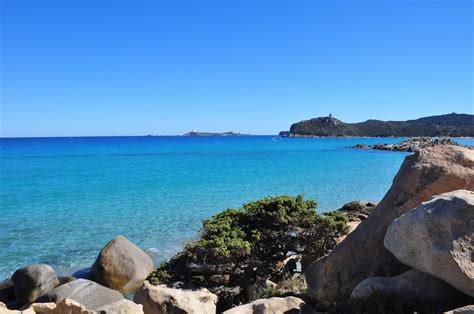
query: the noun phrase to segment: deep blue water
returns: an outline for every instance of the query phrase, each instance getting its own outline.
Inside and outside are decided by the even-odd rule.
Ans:
[[[282,139],[274,143],[269,136],[252,137],[112,137],[0,139],[0,279],[10,276],[15,269],[29,263],[47,263],[62,271],[91,265],[99,251],[107,241],[120,233],[154,255],[156,262],[168,258],[188,240],[196,236],[202,220],[224,209],[266,196],[282,194],[303,194],[318,201],[320,211],[333,210],[354,199],[380,200],[386,192],[406,153],[399,153],[351,149],[351,145],[361,143],[397,142],[401,139]],[[471,145],[474,141],[463,140]]]

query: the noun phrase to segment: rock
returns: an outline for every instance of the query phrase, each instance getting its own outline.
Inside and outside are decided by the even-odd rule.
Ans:
[[[279,313],[292,314],[292,313],[296,314],[300,313],[300,309],[305,305],[304,301],[298,298],[294,297],[287,297],[283,298],[277,297],[266,299],[260,299],[253,302],[235,307],[224,312],[224,314],[275,314]]]
[[[217,296],[211,293],[207,289],[193,290],[185,290],[170,288],[165,285],[154,286],[147,281],[145,281],[141,288],[136,293],[134,299],[135,303],[143,305],[143,309],[146,314],[188,313],[204,314],[209,313],[216,313],[216,308]]]
[[[141,286],[153,269],[153,263],[150,257],[144,251],[122,236],[118,236],[109,242],[101,251],[92,267],[89,275],[89,279],[107,287],[126,293],[133,292]]]
[[[15,310],[11,310],[2,302],[0,302],[0,313],[3,314],[23,314],[22,311]],[[30,311],[28,312],[24,311],[26,312],[23,312],[26,314],[35,313]]]
[[[460,145],[451,139],[447,138],[441,139],[437,139],[429,137],[421,137],[398,142],[400,143],[386,144],[387,143],[371,145],[359,144],[354,145],[353,148],[372,148],[378,150],[394,151],[407,152],[414,152],[424,148],[431,147],[439,145]]]
[[[305,273],[311,298],[327,306],[340,299],[349,297],[355,286],[366,278],[379,276],[388,277],[395,276],[409,269],[401,263],[383,246],[383,240],[387,229],[394,219],[438,194],[458,189],[474,190],[474,151],[459,146],[442,145],[434,147],[429,147],[414,154],[407,156],[393,182],[392,186],[383,199],[364,222],[359,225],[350,235],[327,256],[311,264]]]
[[[346,216],[349,220],[351,222],[355,221],[358,222],[365,220],[376,206],[379,204],[375,202],[371,202],[363,200],[357,200],[346,204],[341,208],[336,210]]]
[[[71,276],[77,279],[79,278],[88,279],[90,272],[91,268],[83,268],[85,269],[80,269],[74,272]]]
[[[30,303],[40,296],[53,290],[60,283],[54,271],[49,265],[43,264],[32,264],[15,271],[11,279],[14,285],[14,289],[17,302],[20,304]]]
[[[31,313],[52,314],[65,314],[63,313],[72,314],[97,314],[97,312],[86,309],[83,305],[70,299],[67,298],[56,304],[54,302],[44,303],[33,303],[27,310],[33,311]]]
[[[259,298],[261,298],[263,293],[269,289],[275,289],[277,288],[277,284],[269,280],[264,278],[258,277],[255,281],[246,286],[244,290],[245,292],[245,301],[253,301]]]
[[[102,313],[110,313],[131,314],[143,314],[143,306],[139,304],[137,304],[129,300],[124,299],[119,301],[118,301],[101,307],[96,309],[97,312]]]
[[[58,277],[59,283],[59,285],[65,284],[73,281],[77,279],[77,278],[69,276],[61,276],[63,277]]]
[[[119,292],[100,285],[92,281],[85,279],[78,279],[57,287],[54,290],[38,299],[37,302],[52,302],[59,303],[67,298],[80,304],[89,310],[95,310],[104,306],[124,299],[123,295]]]
[[[104,313],[133,314],[143,314],[142,306],[125,299],[100,307],[95,310],[88,309],[83,305],[71,299],[67,298],[57,303],[52,302],[44,303],[34,303],[32,304],[22,311],[10,312],[13,313],[24,313],[59,314],[100,314]],[[0,313],[4,313],[2,309],[0,305]]]
[[[446,314],[474,314],[474,305],[469,305],[467,306],[466,306],[459,308],[446,312]]]
[[[423,271],[441,279],[467,294],[474,297],[474,192],[465,190],[459,190],[439,195],[418,207],[411,210],[394,221],[387,230],[384,242],[385,247],[402,263]]]
[[[0,283],[0,302],[7,304],[16,300],[13,282],[12,281],[11,279],[4,281]]]
[[[431,276],[416,269],[412,269],[402,274],[392,277],[374,277],[366,279],[357,285],[351,294],[351,298],[363,298],[371,296],[375,291],[379,291],[386,295],[396,297],[401,303],[409,308],[420,312],[429,313],[436,313],[468,304],[474,299],[464,294],[445,282],[435,277]]]

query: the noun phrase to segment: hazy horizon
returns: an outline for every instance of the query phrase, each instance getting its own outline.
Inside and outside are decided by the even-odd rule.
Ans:
[[[262,134],[251,133],[244,130],[243,131],[237,130],[219,130],[207,129],[203,130],[197,129],[190,129],[181,133],[171,134],[148,133],[140,134],[118,134],[112,135],[108,134],[86,135],[77,134],[75,135],[61,135],[39,136],[1,136],[0,138],[29,138],[68,137],[111,137],[144,136],[181,136],[187,133],[192,131],[196,132],[213,133],[219,133],[230,132],[239,133],[244,135],[261,136],[273,136],[277,135],[281,131],[288,131],[291,125],[296,122],[301,122],[299,121],[294,121],[289,124],[287,129],[283,129],[278,131],[274,133]],[[342,122],[352,123],[363,122],[374,118],[370,118],[363,121],[359,121],[351,122],[344,121]],[[453,113],[460,114],[467,114],[465,113],[457,112],[443,113],[442,115],[447,114]],[[421,117],[417,117],[403,120],[409,120],[421,118],[426,117],[425,116]],[[340,118],[333,115],[333,117],[338,119]],[[307,119],[318,118],[316,117],[312,117]],[[430,116],[435,116],[434,114]],[[374,120],[379,120],[378,118]]]
[[[368,119],[389,120],[405,120],[450,113],[473,113],[473,1],[244,1],[104,1],[3,0],[1,4],[1,104],[0,137],[109,136],[130,136],[151,134],[178,135],[189,131],[220,132],[230,131],[260,135],[270,135],[289,128],[292,123],[330,114],[345,122],[361,122]]]

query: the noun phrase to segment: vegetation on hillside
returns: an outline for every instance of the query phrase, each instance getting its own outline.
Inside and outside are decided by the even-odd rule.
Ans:
[[[369,120],[358,123],[345,123],[331,116],[311,119],[298,122],[291,125],[289,132],[281,132],[281,136],[310,136],[333,137],[357,136],[382,137],[438,137],[449,136],[453,137],[474,136],[474,115],[452,113],[445,115],[426,117],[414,120],[402,121],[391,121]]]

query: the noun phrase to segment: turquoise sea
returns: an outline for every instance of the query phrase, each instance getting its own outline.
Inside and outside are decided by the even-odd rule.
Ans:
[[[48,263],[62,273],[90,266],[105,243],[117,235],[122,234],[152,254],[157,262],[168,258],[182,247],[185,242],[196,237],[202,220],[224,209],[266,196],[282,194],[302,194],[319,202],[318,210],[325,211],[335,209],[348,202],[357,199],[379,201],[390,186],[392,179],[407,154],[402,153],[352,149],[352,145],[362,142],[366,144],[396,142],[403,139],[281,139],[274,142],[271,135],[250,137],[108,137],[66,138],[32,138],[0,139],[0,279],[8,277],[17,268],[30,263]],[[464,144],[474,145],[474,140],[459,140]]]

